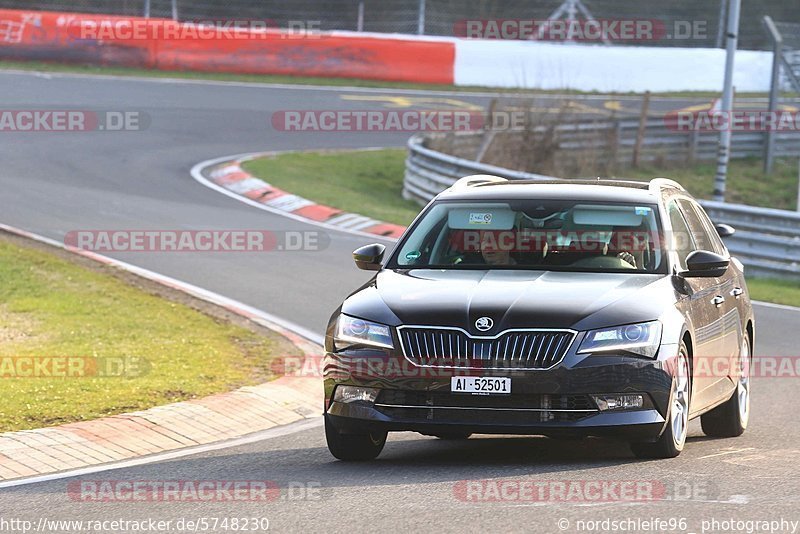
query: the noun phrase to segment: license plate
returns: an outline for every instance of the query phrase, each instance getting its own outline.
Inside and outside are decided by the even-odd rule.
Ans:
[[[451,377],[451,393],[467,393],[475,395],[502,395],[511,393],[511,378],[481,377]]]

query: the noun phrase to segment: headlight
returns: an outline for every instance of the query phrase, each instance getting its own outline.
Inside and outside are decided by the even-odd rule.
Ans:
[[[591,331],[587,333],[577,353],[618,352],[625,352],[652,358],[656,356],[661,340],[662,326],[659,321],[626,325]]]
[[[356,318],[341,314],[338,319],[334,341],[337,349],[340,349],[355,345],[365,345],[392,349],[393,346],[390,327],[388,326]]]

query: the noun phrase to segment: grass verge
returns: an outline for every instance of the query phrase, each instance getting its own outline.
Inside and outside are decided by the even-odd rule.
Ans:
[[[797,206],[798,174],[798,163],[796,159],[779,159],[775,161],[773,173],[768,177],[763,174],[761,159],[756,158],[730,160],[728,171],[726,201],[734,203],[739,203],[756,206],[767,206],[779,209],[795,210]],[[665,168],[645,166],[634,169],[627,169],[619,173],[620,177],[641,180],[647,180],[659,176],[670,178],[679,182],[696,197],[710,199],[713,194],[713,183],[716,172],[716,163],[706,162],[687,167]]]
[[[748,289],[752,299],[774,303],[800,307],[800,282],[766,279],[748,279]]]
[[[301,152],[254,160],[245,164],[246,170],[276,186],[320,203],[398,224],[408,224],[419,210],[419,206],[400,197],[406,151],[401,149],[383,149],[360,152],[337,152],[327,153]],[[776,159],[773,175],[763,176],[760,159],[731,160],[728,171],[727,198],[729,202],[758,206],[770,206],[780,209],[795,210],[797,205],[798,165],[796,160]],[[642,167],[621,172],[619,178],[647,181],[659,175],[679,181],[697,198],[711,198],[716,165],[711,163],[701,163],[691,167],[665,169],[653,167]]]
[[[421,209],[415,202],[403,199],[401,195],[404,164],[406,149],[382,149],[378,150],[330,152],[303,152],[289,153],[245,162],[244,169],[275,186],[314,201],[350,212],[357,213],[383,221],[404,225],[408,225]]]
[[[95,418],[203,396],[263,382],[271,378],[269,364],[273,355],[297,354],[297,349],[278,334],[248,326],[242,319],[238,324],[210,315],[202,308],[210,306],[147,281],[88,260],[0,233],[0,354],[0,431],[20,430]],[[18,374],[25,370],[19,362],[26,358],[63,357],[84,358],[84,369],[93,370],[92,358],[111,364],[120,364],[111,376],[47,377],[23,377]]]

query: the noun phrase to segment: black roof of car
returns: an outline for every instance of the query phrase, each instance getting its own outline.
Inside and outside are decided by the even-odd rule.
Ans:
[[[650,182],[619,180],[504,180],[493,177],[474,176],[462,179],[463,185],[458,183],[441,193],[438,198],[442,200],[496,200],[533,198],[538,199],[561,199],[595,201],[654,203],[659,201],[662,187],[669,187],[683,190],[678,184],[667,180],[654,180]]]

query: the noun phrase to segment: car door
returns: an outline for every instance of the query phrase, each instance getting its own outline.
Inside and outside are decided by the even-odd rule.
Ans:
[[[693,394],[692,407],[697,410],[717,400],[720,376],[727,377],[723,320],[721,287],[721,280],[717,278],[688,277],[683,279],[688,301],[687,307],[694,331],[693,342]],[[685,216],[678,203],[678,199],[674,198],[667,202],[667,212],[673,232],[673,245],[679,270],[686,270],[686,257],[692,252],[700,249],[699,243],[687,223]],[[721,360],[723,362],[721,371],[719,368]]]
[[[744,282],[735,268],[732,265],[721,279],[721,285],[722,295],[725,299],[722,309],[723,313],[724,347],[725,352],[729,357],[729,365],[737,365],[739,352],[745,334],[743,318],[744,314],[742,297],[744,293]],[[691,230],[695,231],[693,226],[701,225],[710,250],[726,257],[730,258],[730,254],[720,238],[714,225],[700,205],[695,200],[683,200],[678,202],[687,214],[687,221]]]

